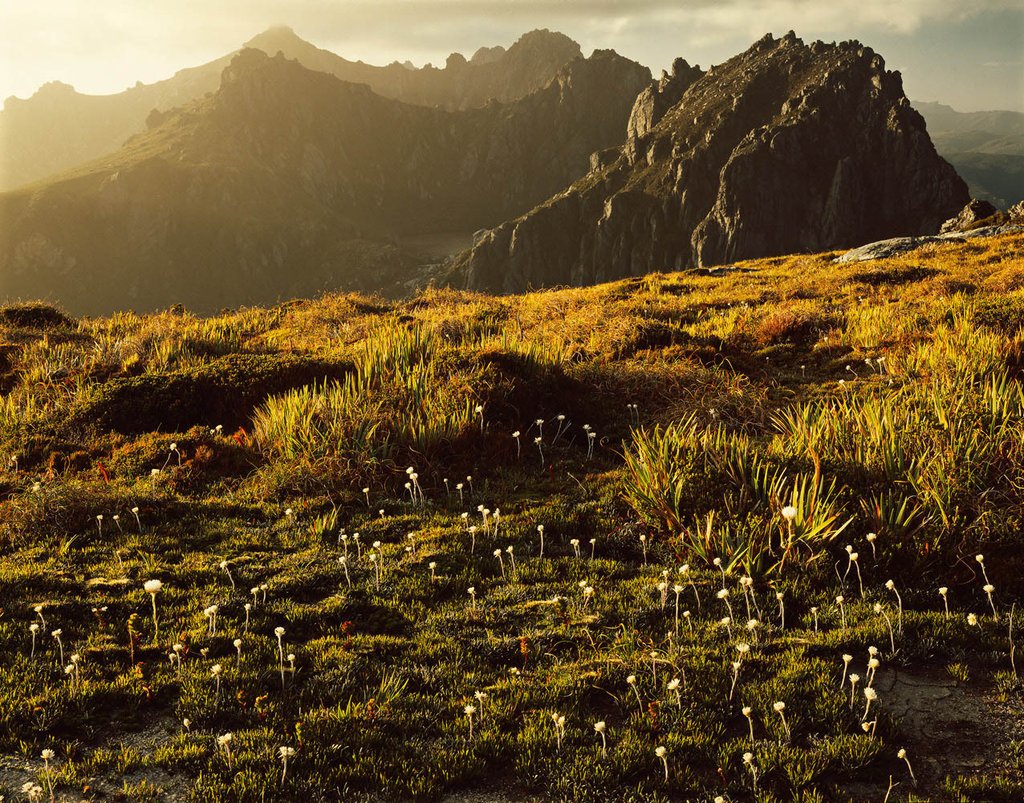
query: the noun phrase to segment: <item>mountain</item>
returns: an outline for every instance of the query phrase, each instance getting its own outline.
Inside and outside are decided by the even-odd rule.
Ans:
[[[122,308],[153,309],[179,302],[203,311],[311,294],[326,288],[388,290],[414,279],[415,258],[401,248],[402,238],[448,232],[471,232],[523,213],[588,171],[590,154],[621,142],[635,97],[650,82],[649,70],[608,50],[568,62],[544,88],[510,103],[457,111],[406,104],[284,58],[247,48],[229,62],[217,92],[174,111],[150,116],[151,129],[131,139],[121,150],[48,181],[0,195],[0,298],[48,296],[78,313],[97,313]]]
[[[443,69],[428,64],[419,70],[397,62],[382,67],[347,60],[329,51],[320,49],[301,39],[288,27],[275,27],[253,38],[246,46],[274,55],[279,52],[311,69],[329,73],[345,81],[368,84],[377,94],[415,105],[434,106],[452,110],[482,107],[493,101],[507,103],[521,98],[544,87],[568,63],[583,56],[578,43],[563,34],[543,29],[528,32],[507,49],[500,47],[478,49],[470,61],[458,53],[450,54]]]
[[[933,140],[945,139],[950,142],[969,143],[980,150],[997,153],[1009,146],[1016,153],[1024,144],[1024,113],[1011,111],[959,112],[944,104],[914,101],[914,106],[925,118]],[[959,141],[955,137],[965,137]]]
[[[451,280],[473,288],[507,292],[559,284],[581,285],[650,272],[720,264],[747,258],[842,247],[902,234],[933,232],[968,201],[967,188],[950,165],[937,156],[921,118],[905,98],[899,73],[886,72],[882,58],[857,42],[804,44],[791,33],[781,39],[766,36],[742,54],[704,73],[679,60],[669,75],[638,97],[625,146],[601,155],[590,174],[534,210],[481,236],[474,247],[453,260]]]
[[[120,93],[97,96],[78,93],[69,85],[58,82],[47,84],[29,99],[8,98],[0,115],[0,141],[4,142],[4,155],[0,163],[0,190],[11,189],[73,167],[118,149],[130,136],[145,130],[147,117],[154,111],[165,112],[218,89],[221,74],[235,54],[230,54],[202,66],[182,70],[169,79],[151,84],[138,84]],[[344,80],[368,85],[379,94],[414,104],[456,109],[478,108],[492,101],[512,102],[542,88],[569,62],[582,57],[578,44],[562,34],[539,30],[525,34],[509,48],[481,48],[470,62],[458,54],[452,54],[443,70],[429,66],[417,70],[397,63],[381,67],[350,61],[301,39],[288,27],[275,27],[251,39],[243,48],[258,49],[272,56],[279,52],[311,69],[332,74]]]
[[[992,111],[964,113],[938,103],[914,102],[915,108],[925,117],[930,135],[938,152],[953,164],[959,173],[967,182],[972,195],[987,200],[1004,209],[1024,199],[1024,113],[1008,111]]]
[[[4,144],[4,153],[0,163],[0,190],[10,189],[74,166],[115,150],[132,134],[144,130],[146,117],[155,108],[166,109],[188,102],[216,88],[220,73],[231,59],[225,58],[200,67],[181,71],[170,79],[149,85],[139,84],[118,94],[97,96],[80,94],[70,85],[60,82],[47,83],[26,101],[12,96],[6,100],[0,115],[0,139]]]

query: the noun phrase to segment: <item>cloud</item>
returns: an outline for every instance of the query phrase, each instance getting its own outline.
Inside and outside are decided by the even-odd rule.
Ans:
[[[449,24],[489,19],[504,21],[516,20],[557,19],[570,23],[613,27],[655,19],[699,22],[718,28],[733,28],[738,25],[746,29],[759,30],[778,27],[779,20],[829,27],[839,30],[853,26],[870,25],[910,33],[929,20],[962,20],[983,12],[1019,8],[1019,0],[829,0],[638,0],[344,0],[297,0],[288,4],[289,15],[294,18],[316,18],[322,21],[326,31],[337,30],[337,25],[376,23],[398,15],[402,20]],[[224,14],[234,16],[244,8],[247,13],[280,10],[283,4],[275,0],[253,0],[244,3],[221,2],[217,8]],[[200,13],[207,5],[199,0],[187,0],[181,4]]]
[[[562,31],[579,41],[585,53],[597,48],[612,48],[657,70],[681,54],[693,63],[720,63],[769,31],[779,36],[791,28],[806,40],[858,38],[869,43],[887,43],[886,55],[896,59],[901,48],[919,52],[939,47],[928,40],[938,27],[955,33],[960,27],[991,18],[992,38],[1009,23],[1024,26],[1020,0],[693,0],[217,0],[106,0],[90,4],[75,0],[0,0],[0,94],[29,94],[44,81],[59,78],[87,91],[116,91],[139,80],[156,81],[185,66],[203,63],[225,54],[272,24],[288,24],[306,39],[346,56],[376,63],[410,59],[416,64],[441,63],[454,50],[468,55],[481,45],[510,44],[525,31],[541,27]],[[948,37],[936,59],[952,65],[963,58],[960,42]],[[1014,60],[1016,53],[1004,50],[969,59],[974,63]]]

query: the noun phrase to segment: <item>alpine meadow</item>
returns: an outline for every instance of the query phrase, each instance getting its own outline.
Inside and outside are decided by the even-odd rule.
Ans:
[[[717,54],[742,26],[801,16],[782,4],[547,3],[276,4],[330,51],[278,24],[223,57],[123,91],[91,95],[54,82],[0,111],[0,785],[0,801],[441,801],[967,802],[1024,800],[1024,176],[1019,82],[1005,84],[1005,111],[969,111],[907,98],[945,81],[956,104],[957,77],[913,71],[933,56],[922,34],[962,36],[959,71],[1024,19],[1014,4],[955,13],[938,0],[887,28],[865,10],[807,11],[807,30],[880,36],[897,53],[899,72],[866,43],[766,35],[702,68],[686,52]],[[449,55],[442,68],[396,60],[381,68],[335,53],[426,47],[438,36],[489,40],[500,30],[513,43]],[[196,14],[208,39],[265,21],[232,1]],[[114,36],[97,16],[47,20],[21,9],[25,38],[56,36],[78,18],[84,34]],[[139,6],[110,2],[123,41],[142,42],[157,23]],[[77,52],[84,71],[108,74],[100,53]],[[519,36],[527,15],[582,39],[543,29]],[[165,20],[186,14],[160,0]],[[665,47],[671,66],[652,79]]]

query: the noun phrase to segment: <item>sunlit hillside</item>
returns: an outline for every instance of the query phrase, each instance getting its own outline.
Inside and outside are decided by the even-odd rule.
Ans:
[[[76,319],[41,304],[0,307],[0,796],[23,801],[36,783],[43,798],[218,801],[295,800],[1022,800],[1024,685],[1019,678],[1024,494],[1024,233],[928,245],[891,260],[836,265],[836,253],[786,257],[512,297],[434,289],[403,303],[347,294],[198,318],[184,311]]]

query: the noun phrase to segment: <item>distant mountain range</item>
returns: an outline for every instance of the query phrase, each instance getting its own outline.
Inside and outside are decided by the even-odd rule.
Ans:
[[[222,73],[238,51],[209,63],[180,71],[169,79],[151,84],[139,84],[123,92],[100,96],[79,94],[69,85],[58,82],[48,83],[29,99],[8,98],[0,115],[0,142],[4,143],[4,156],[0,163],[0,192],[40,179],[117,150],[130,136],[145,130],[148,115],[176,108],[218,89]],[[250,40],[240,49],[257,49],[274,56],[279,52],[312,70],[328,73],[348,82],[367,84],[376,94],[413,104],[455,109],[482,107],[489,102],[511,102],[544,87],[562,66],[582,56],[579,45],[564,35],[543,30],[527,33],[509,48],[482,48],[468,61],[457,53],[450,56],[445,67],[416,69],[397,63],[381,67],[350,61],[301,39],[288,27],[273,27]]]
[[[1024,113],[1005,111],[962,113],[942,104],[915,102],[915,106],[926,119],[929,132],[938,152],[953,164],[968,183],[972,195],[987,200],[1004,209],[1024,199]]]
[[[510,291],[559,282],[582,283],[653,270],[849,244],[861,238],[930,230],[966,199],[966,188],[934,151],[922,123],[879,58],[857,43],[803,45],[794,37],[763,40],[741,57],[705,72],[680,60],[656,82],[647,68],[607,50],[584,58],[577,43],[559,33],[533,30],[508,48],[481,48],[469,58],[453,53],[442,68],[354,63],[304,41],[288,28],[273,28],[230,55],[158,82],[108,96],[81,95],[65,84],[47,84],[29,100],[9,99],[0,115],[0,137],[5,142],[0,195],[0,299],[46,297],[81,315],[127,308],[150,310],[181,302],[200,312],[344,289],[401,294],[435,280]],[[1003,159],[1016,159],[1022,114],[960,115],[945,107],[921,103],[935,137],[977,190],[999,200],[1015,196]]]
[[[174,301],[204,312],[242,303],[265,303],[333,288],[399,292],[416,279],[417,256],[402,248],[404,238],[448,232],[471,232],[523,213],[588,171],[590,154],[620,142],[636,95],[651,80],[648,69],[606,50],[560,63],[569,50],[562,35],[536,32],[487,62],[428,71],[427,87],[437,87],[438,74],[451,78],[450,107],[490,93],[511,94],[517,81],[524,97],[460,110],[407,104],[288,59],[248,47],[233,57],[223,71],[219,89],[177,109],[149,114],[149,130],[130,139],[121,149],[49,179],[0,195],[0,296],[45,296],[59,299],[75,312],[98,312],[125,307],[152,309]],[[517,65],[523,48],[551,73],[541,89],[530,89],[541,80]],[[481,89],[462,73],[480,76]]]

